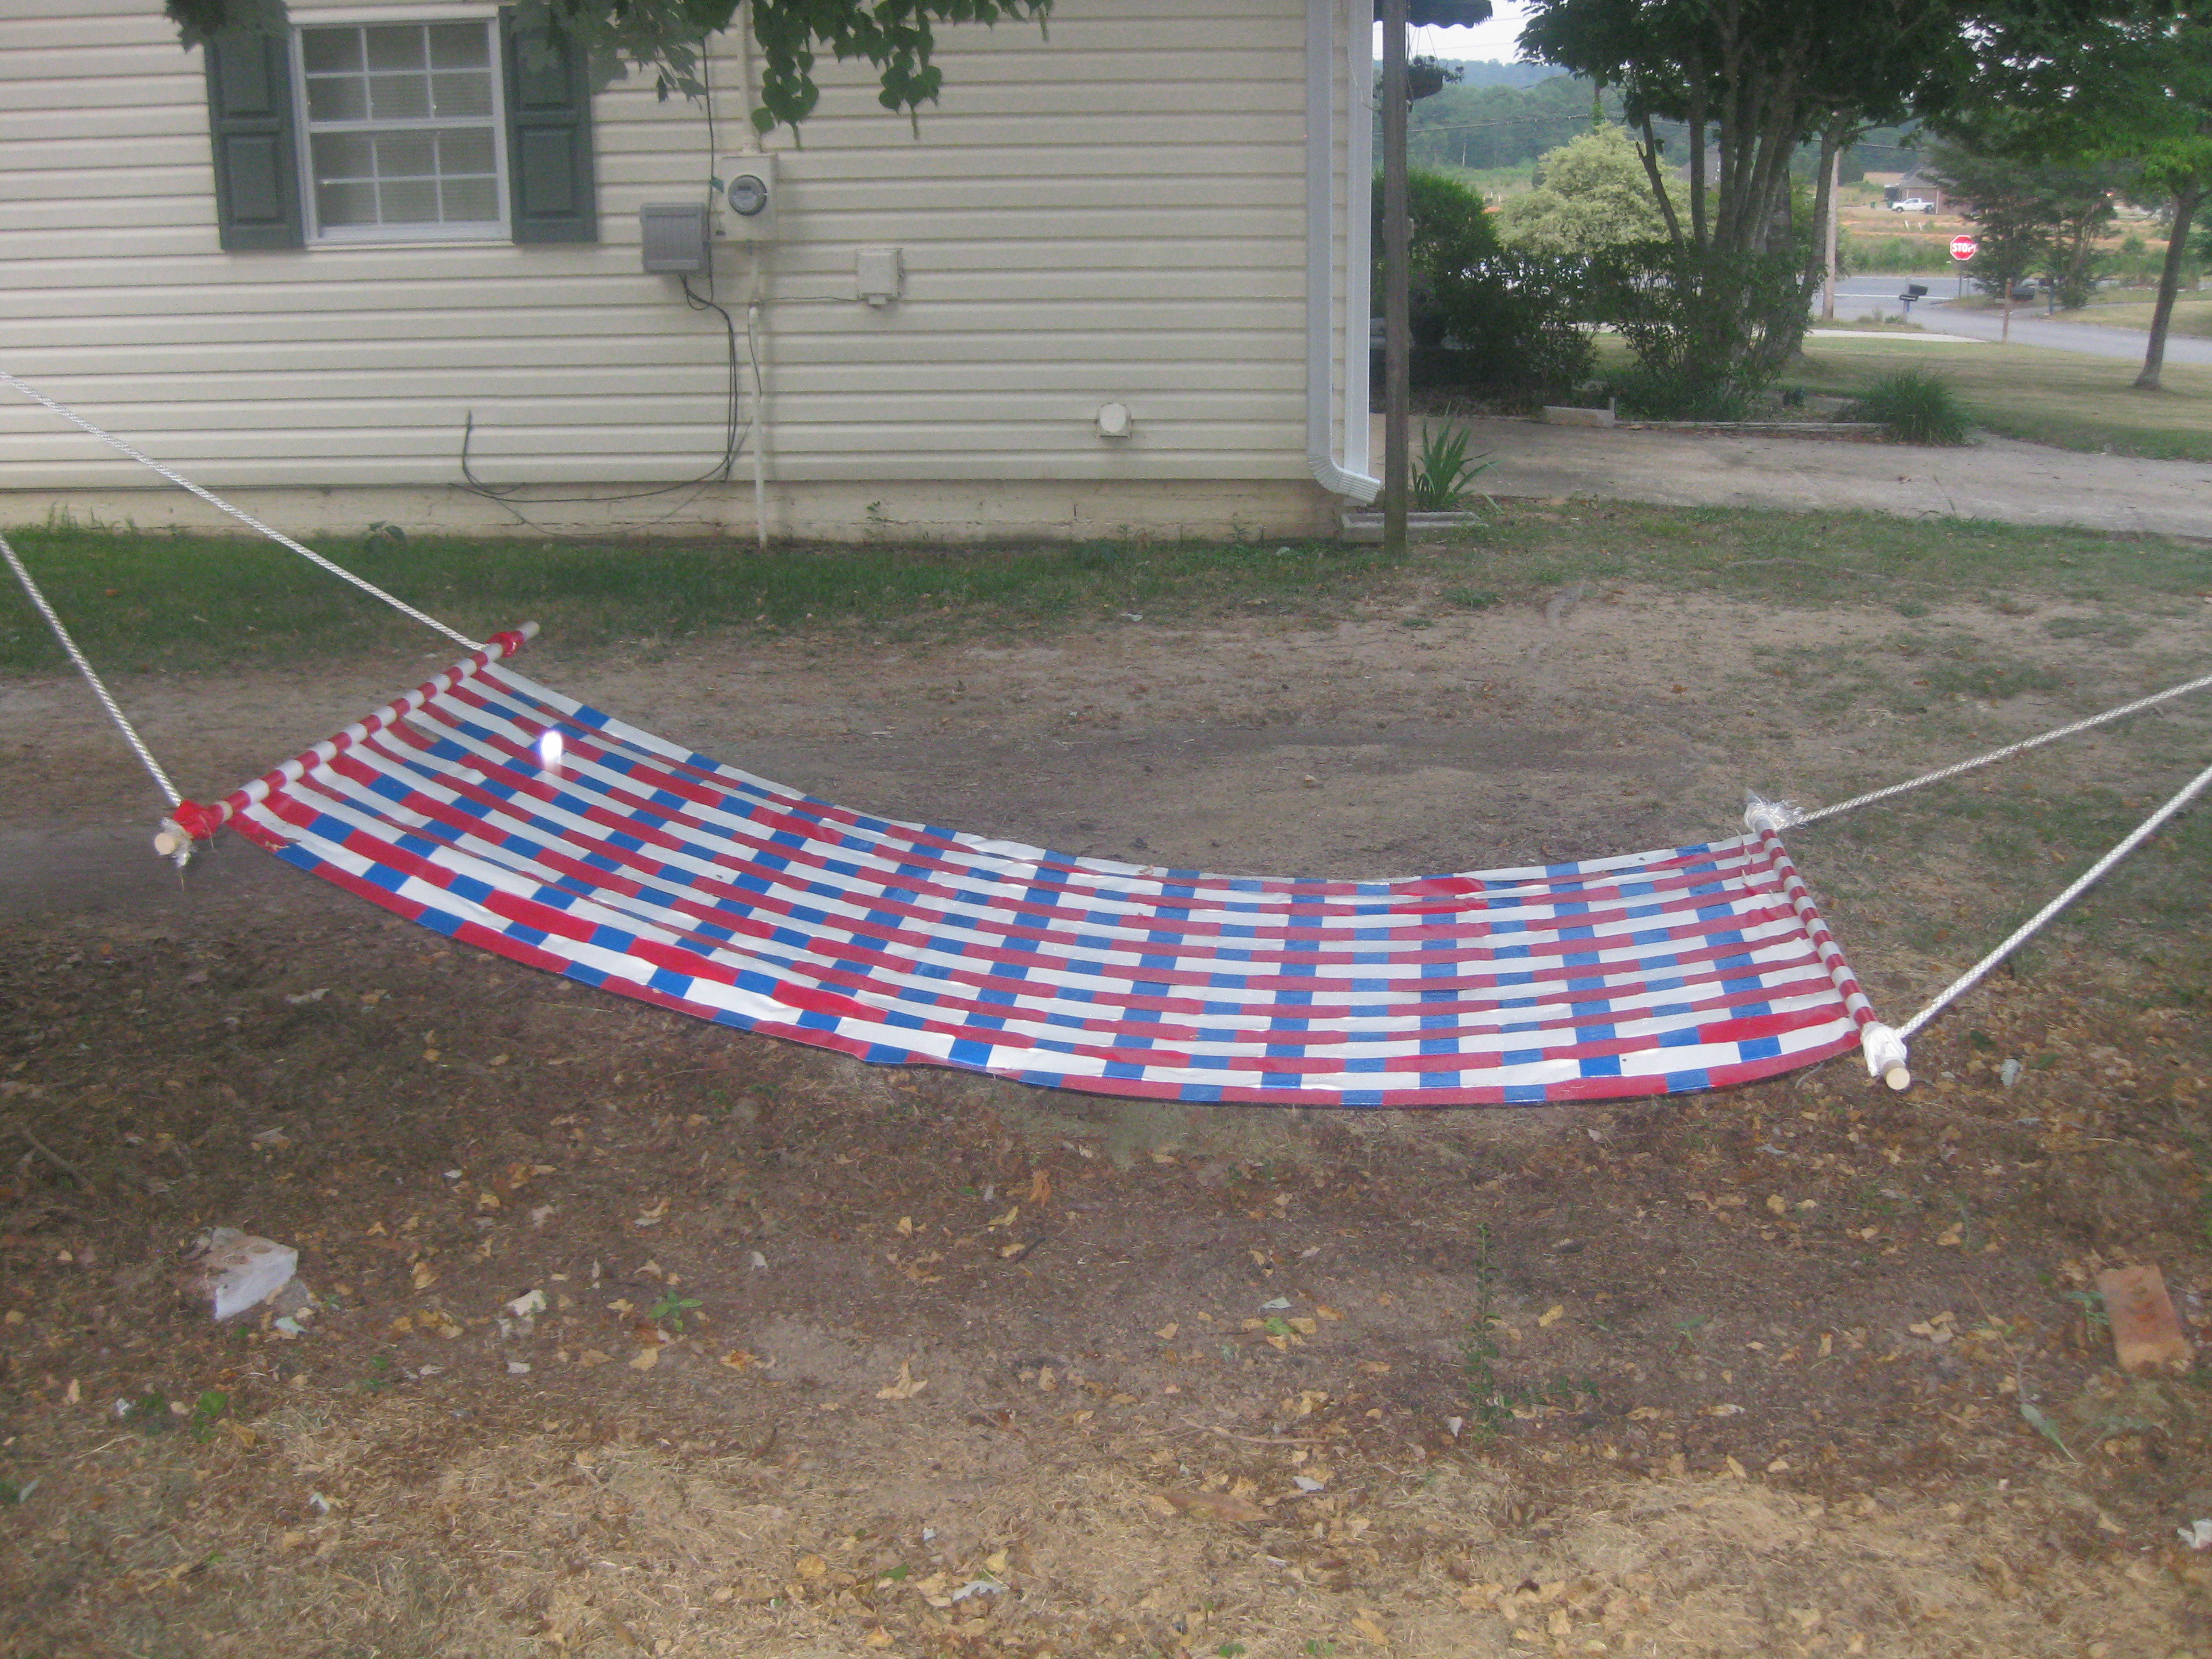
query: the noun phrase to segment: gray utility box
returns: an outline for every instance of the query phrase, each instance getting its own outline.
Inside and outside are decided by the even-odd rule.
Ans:
[[[648,273],[689,275],[707,273],[709,258],[709,217],[708,207],[697,203],[647,203],[639,210],[643,270]]]

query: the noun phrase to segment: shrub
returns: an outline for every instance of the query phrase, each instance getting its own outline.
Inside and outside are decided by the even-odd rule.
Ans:
[[[1478,193],[1444,175],[1417,170],[1409,176],[1411,319],[1416,380],[1427,387],[1457,390],[1527,406],[1557,397],[1588,376],[1595,360],[1593,343],[1576,325],[1581,302],[1579,269],[1570,260],[1510,252],[1501,246],[1492,219]],[[1376,191],[1376,294],[1380,295],[1381,190]]]
[[[1638,367],[1614,387],[1623,402],[1642,416],[1662,419],[1723,420],[1740,418],[1751,396],[1771,382],[1797,349],[1808,322],[1806,264],[1798,250],[1741,255],[1661,241],[1607,250],[1590,261],[1588,295],[1595,315],[1615,325],[1637,358]]]
[[[1904,370],[1881,377],[1866,391],[1852,412],[1852,419],[1881,423],[1893,441],[1912,444],[1954,447],[1967,443],[1972,423],[1951,383],[1941,376],[1918,370]]]

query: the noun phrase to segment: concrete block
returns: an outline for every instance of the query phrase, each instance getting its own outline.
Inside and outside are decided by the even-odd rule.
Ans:
[[[1543,405],[1542,414],[1545,423],[1565,426],[1593,428],[1611,428],[1616,424],[1615,413],[1612,407],[1595,408]]]

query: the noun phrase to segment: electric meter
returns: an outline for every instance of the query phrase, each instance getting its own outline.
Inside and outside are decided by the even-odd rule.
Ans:
[[[773,239],[777,212],[776,157],[766,153],[724,157],[719,162],[717,171],[727,210],[721,219],[721,234],[732,240],[763,240]]]

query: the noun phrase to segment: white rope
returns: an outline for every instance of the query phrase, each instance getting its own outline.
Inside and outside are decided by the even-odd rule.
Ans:
[[[0,536],[0,554],[101,705],[173,807],[181,805],[183,797],[103,683],[4,536]]]
[[[1809,812],[1790,807],[1786,803],[1758,802],[1760,806],[1781,807],[1787,815],[1777,828],[1811,823],[1925,787],[2128,716],[2178,697],[2212,687],[2210,674],[1991,751],[1954,763],[1906,781],[1873,791]]]
[[[0,381],[106,444],[273,541],[389,605],[411,619],[441,634],[471,651],[483,649],[483,642],[472,640],[275,529],[146,455],[2,369]]]
[[[2212,768],[2206,769],[2075,880],[1899,1030],[1900,1038],[1909,1039],[1951,1003],[1978,983],[2019,945],[2027,941],[2075,899],[2212,785]]]

